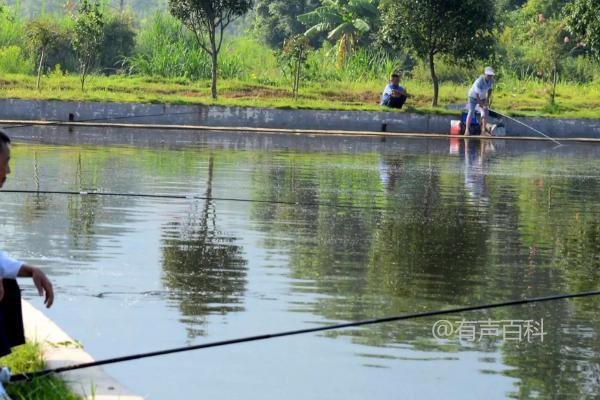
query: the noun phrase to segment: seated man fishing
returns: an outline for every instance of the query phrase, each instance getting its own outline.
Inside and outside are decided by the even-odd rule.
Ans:
[[[382,95],[381,102],[381,106],[384,106],[392,108],[401,109],[405,103],[407,99],[407,93],[405,88],[400,85],[400,78],[399,74],[393,73],[390,78],[390,83],[386,87]]]
[[[0,250],[0,357],[10,354],[12,348],[24,344],[25,340],[21,304],[21,292],[16,280],[17,277],[27,277],[31,278],[40,295],[45,295],[44,303],[49,309],[52,305],[54,300],[53,286],[41,269],[11,258]],[[4,184],[10,172],[10,139],[4,132],[0,131],[0,189]],[[4,368],[0,374],[0,380],[8,380],[9,372]],[[0,381],[0,399],[8,399]]]
[[[478,109],[481,114],[481,134],[490,136],[487,127],[487,123],[489,116],[489,109],[493,86],[494,71],[492,67],[486,67],[483,75],[476,80],[469,91],[467,107],[468,113],[465,123],[465,135],[470,135],[470,130],[472,118],[476,116],[476,112]]]

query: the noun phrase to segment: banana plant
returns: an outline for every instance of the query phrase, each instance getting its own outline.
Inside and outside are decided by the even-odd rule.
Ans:
[[[379,0],[323,0],[321,6],[310,12],[297,16],[298,20],[308,28],[304,34],[310,38],[320,33],[327,33],[327,39],[336,43],[338,64],[340,67],[346,61],[347,57],[356,50],[359,39],[372,30],[378,15],[378,8]]]

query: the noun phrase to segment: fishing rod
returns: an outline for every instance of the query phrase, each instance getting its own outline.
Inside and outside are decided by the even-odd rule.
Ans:
[[[488,110],[497,114],[501,116],[519,124],[541,135],[549,140],[553,141],[555,143],[560,146],[563,146],[560,142],[555,139],[550,137],[544,133],[537,129],[516,119],[504,114],[499,112],[495,110]]]
[[[302,207],[325,207],[346,209],[369,210],[388,210],[391,208],[383,207],[378,207],[362,206],[339,204],[328,202],[298,202],[278,200],[245,199],[241,198],[220,197],[195,195],[175,195],[159,194],[137,193],[104,192],[92,191],[49,191],[27,190],[6,190],[2,189],[0,193],[18,194],[51,195],[112,197],[124,197],[139,198],[162,199],[185,200],[220,201],[231,202],[269,204],[299,206]]]
[[[252,336],[188,346],[113,358],[34,372],[14,375],[10,382],[28,381],[45,376],[106,365],[162,356],[198,350],[227,346],[244,343],[268,340],[278,338],[330,331],[372,325],[437,316],[484,310],[530,304],[570,299],[600,296],[600,291],[583,292],[522,299],[488,304],[468,306],[449,309],[409,314],[330,325]]]
[[[57,120],[53,120],[43,121],[48,124],[52,124],[54,123],[58,124],[68,122],[78,122],[83,123],[90,122],[113,121],[121,120],[126,119],[134,119],[154,117],[168,116],[187,115],[198,114],[198,111],[192,111],[188,112],[167,112],[152,114],[145,114],[116,116],[104,118],[93,118],[76,121],[70,119],[73,114],[69,114],[69,121]],[[11,125],[2,127],[2,129],[13,129],[26,127],[30,127],[38,125],[37,121],[32,121],[32,123],[24,123],[16,125]]]

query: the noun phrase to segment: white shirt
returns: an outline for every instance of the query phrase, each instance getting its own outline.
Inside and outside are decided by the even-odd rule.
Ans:
[[[477,98],[478,94],[480,99],[487,99],[489,91],[493,88],[493,79],[487,82],[484,76],[480,76],[474,83],[469,93],[469,97],[473,98]]]
[[[0,278],[12,279],[16,279],[19,272],[24,263],[20,261],[13,259],[4,252],[0,251]]]

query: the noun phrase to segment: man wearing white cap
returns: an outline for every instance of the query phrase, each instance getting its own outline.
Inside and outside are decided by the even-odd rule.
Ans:
[[[472,119],[475,115],[477,107],[479,107],[481,114],[481,133],[484,135],[488,135],[487,128],[487,121],[489,114],[489,100],[492,95],[494,71],[492,67],[486,67],[483,75],[478,78],[474,83],[469,92],[469,96],[467,105],[468,113],[466,120],[465,135],[470,135],[470,128]]]

